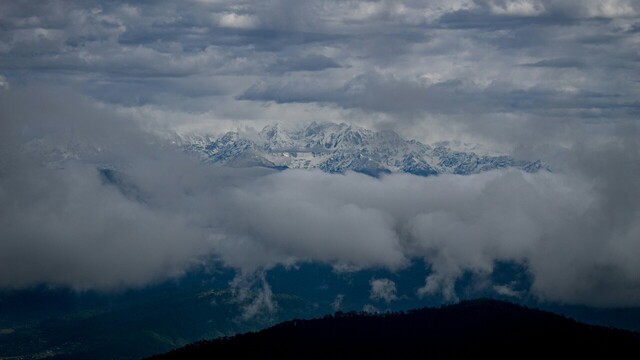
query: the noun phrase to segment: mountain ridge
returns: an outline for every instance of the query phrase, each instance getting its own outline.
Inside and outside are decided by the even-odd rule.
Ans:
[[[486,171],[507,168],[517,168],[527,172],[536,172],[547,168],[540,160],[534,161],[519,160],[507,155],[485,155],[467,151],[455,151],[441,143],[430,145],[424,144],[416,140],[407,140],[391,130],[375,131],[343,123],[313,122],[307,126],[297,129],[287,129],[278,123],[267,126],[252,136],[233,131],[217,136],[194,134],[180,137],[179,144],[184,148],[204,161],[235,167],[245,167],[258,166],[277,169],[318,169],[330,173],[343,173],[347,171],[353,171],[375,176],[392,173],[407,173],[422,176],[430,176],[444,174],[470,175]]]

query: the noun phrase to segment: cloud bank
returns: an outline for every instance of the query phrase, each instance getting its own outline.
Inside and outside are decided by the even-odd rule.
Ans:
[[[231,169],[200,163],[106,107],[67,90],[26,87],[0,91],[2,114],[0,138],[0,287],[17,288],[42,284],[104,290],[138,286],[181,274],[211,258],[251,278],[274,266],[311,262],[331,264],[338,271],[378,268],[400,270],[419,258],[431,266],[423,287],[418,291],[421,296],[440,295],[455,299],[455,281],[468,272],[489,276],[498,260],[523,264],[533,277],[531,294],[545,300],[596,305],[640,305],[640,266],[634,257],[640,250],[640,183],[640,130],[636,124],[621,124],[609,141],[577,145],[562,154],[558,171],[532,174],[511,170],[464,176],[419,177],[402,173],[377,178],[355,173],[339,175],[316,171]],[[257,301],[255,307],[274,308],[268,301]],[[269,285],[259,281],[266,294]]]

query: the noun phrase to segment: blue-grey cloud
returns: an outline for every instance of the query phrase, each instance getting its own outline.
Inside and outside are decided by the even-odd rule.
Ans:
[[[564,58],[560,58],[556,59],[547,59],[538,61],[533,63],[523,64],[523,66],[541,67],[562,68],[570,68],[574,67],[578,68],[583,67],[586,65],[584,61],[580,59]]]
[[[433,84],[422,82],[418,79],[401,79],[376,73],[366,73],[353,78],[337,88],[323,88],[322,83],[311,87],[311,81],[297,81],[277,80],[273,83],[261,82],[247,89],[238,99],[243,100],[272,101],[279,103],[294,103],[321,102],[332,103],[348,108],[360,108],[365,110],[395,114],[408,114],[417,112],[440,113],[483,113],[522,112],[536,114],[558,114],[569,112],[575,116],[589,117],[594,110],[627,117],[636,115],[640,109],[640,103],[619,93],[601,93],[590,91],[565,91],[541,87],[517,88],[515,84],[495,82],[484,87],[461,79],[450,80]],[[552,66],[544,62],[535,66]],[[555,63],[552,67],[561,67]]]
[[[275,72],[284,72],[307,71],[319,71],[327,69],[340,67],[340,65],[334,60],[328,57],[321,55],[307,55],[302,57],[282,59],[271,65],[268,69]]]

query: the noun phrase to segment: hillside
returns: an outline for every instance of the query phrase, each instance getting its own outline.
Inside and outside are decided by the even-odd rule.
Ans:
[[[315,320],[293,320],[256,333],[251,333],[210,341],[199,342],[151,359],[223,358],[302,359],[352,359],[356,358],[379,359],[402,358],[458,358],[483,355],[501,358],[554,356],[566,353],[575,356],[634,358],[640,357],[640,337],[637,333],[587,325],[551,313],[494,300],[475,300],[438,308],[426,308],[407,312],[376,315],[357,313],[341,313]]]

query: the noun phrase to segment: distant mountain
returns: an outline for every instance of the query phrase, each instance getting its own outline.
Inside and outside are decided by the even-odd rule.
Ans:
[[[218,137],[202,135],[181,136],[178,142],[186,149],[206,161],[236,167],[260,166],[278,169],[295,168],[309,169],[316,168],[331,173],[343,173],[349,170],[375,176],[387,173],[408,173],[423,176],[443,174],[456,174],[467,175],[495,169],[514,167],[529,172],[536,172],[546,166],[539,161],[531,161],[517,160],[509,156],[498,156],[482,155],[471,152],[454,151],[443,144],[427,145],[414,140],[406,140],[393,131],[384,131],[378,132],[345,124],[325,123],[314,123],[297,130],[287,129],[278,124],[268,126],[258,133],[252,135],[230,132]]]
[[[439,308],[426,308],[407,312],[376,315],[360,313],[341,313],[314,320],[293,320],[256,333],[251,333],[210,341],[199,342],[151,359],[234,358],[286,359],[375,359],[476,358],[481,355],[493,358],[543,358],[565,355],[575,358],[579,356],[609,358],[638,358],[640,354],[640,333],[586,325],[555,314],[495,300],[475,300]]]

